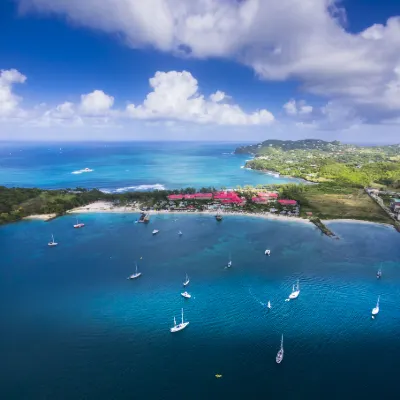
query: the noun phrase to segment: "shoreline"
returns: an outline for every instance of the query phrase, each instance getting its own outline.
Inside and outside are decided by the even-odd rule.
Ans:
[[[23,220],[35,220],[48,221],[53,219],[57,217],[57,214],[53,213],[49,214],[34,214],[29,216],[23,217]]]
[[[382,222],[369,221],[365,220],[352,219],[348,219],[344,218],[345,219],[339,219],[321,220],[325,223],[333,223],[337,222],[344,223],[349,223],[368,224],[373,224],[382,225],[388,227],[394,228],[394,226],[390,224]]]

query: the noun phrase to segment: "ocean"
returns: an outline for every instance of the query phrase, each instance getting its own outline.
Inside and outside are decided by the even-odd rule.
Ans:
[[[268,174],[243,168],[248,155],[234,155],[234,149],[243,143],[167,142],[145,142],[109,143],[0,143],[0,184],[5,186],[38,187],[48,189],[84,187],[89,188],[97,188],[107,192],[119,192],[139,190],[166,189],[178,189],[184,187],[193,187],[197,188],[213,186],[218,189],[222,187],[233,188],[237,186],[291,182],[300,182],[296,179],[286,178],[277,178]],[[84,172],[86,167],[92,172]]]
[[[341,238],[337,241],[324,236],[312,225],[242,216],[226,216],[220,224],[210,215],[153,215],[149,225],[135,224],[136,214],[82,214],[79,219],[87,225],[81,230],[73,229],[74,216],[65,216],[46,223],[37,221],[21,222],[0,227],[1,258],[0,277],[0,319],[2,323],[0,339],[0,391],[2,399],[96,399],[173,399],[179,396],[195,399],[383,399],[396,397],[400,364],[399,328],[400,324],[400,235],[393,229],[382,225],[349,223],[329,223],[329,227]],[[174,316],[179,318],[182,306],[190,326],[178,333],[170,334]],[[187,290],[193,295],[189,301],[180,296],[186,272],[191,280]],[[300,284],[301,295],[295,300],[285,301],[297,279]],[[283,333],[285,354],[280,366],[274,362]],[[126,279],[134,271],[136,261],[143,276],[133,282]],[[373,321],[370,314],[380,294],[380,313]],[[53,248],[46,246],[53,232],[59,245]],[[376,280],[376,272],[381,266],[383,273],[382,280]],[[151,236],[152,229],[160,229],[159,235]],[[263,255],[266,248],[271,250],[270,258]],[[273,304],[269,312],[265,306],[268,300]],[[224,268],[231,256],[232,268]]]

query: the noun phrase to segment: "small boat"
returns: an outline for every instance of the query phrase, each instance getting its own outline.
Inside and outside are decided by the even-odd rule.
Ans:
[[[83,223],[79,223],[78,218],[76,221],[76,224],[73,225],[74,228],[81,228],[85,226],[85,224]]]
[[[377,272],[377,276],[376,274],[378,280],[379,279],[380,279],[382,275],[382,272],[381,267]]]
[[[218,221],[222,221],[222,216],[220,210],[218,210],[216,215],[215,216],[216,220]]]
[[[184,322],[183,311],[183,307],[182,310],[182,318],[181,323],[177,324],[176,325],[176,320],[174,316],[174,325],[171,329],[170,327],[170,332],[173,333],[180,331],[187,327],[187,324],[188,326],[189,322]]]
[[[271,309],[272,308],[271,303],[272,302],[268,301],[267,306],[268,309]]]
[[[180,230],[178,233],[179,236],[183,235],[183,234]]]
[[[378,314],[380,309],[379,310],[379,306],[380,296],[378,296],[377,304],[376,305],[372,310],[372,316],[376,315]]]
[[[189,284],[190,280],[187,274],[186,273],[186,278],[184,282],[183,281],[183,286],[187,286]]]
[[[180,294],[183,296],[183,297],[188,299],[191,298],[191,295],[186,291]]]
[[[265,255],[266,255],[270,256],[271,252],[268,248],[266,251],[265,249]]]
[[[136,268],[135,273],[129,276],[128,278],[129,280],[134,279],[135,279],[141,276],[142,273],[140,272],[138,272],[138,267],[136,262]]]
[[[153,235],[156,235],[159,231],[160,230],[154,229],[152,232]]]
[[[142,213],[138,221],[140,223],[148,223],[150,219],[149,214],[142,212]]]
[[[230,268],[232,265],[231,257],[230,255],[229,260],[227,266],[227,268]]]
[[[297,285],[293,285],[292,291],[290,295],[289,294],[289,299],[295,299],[299,296],[300,292],[299,285],[299,281],[297,281]]]
[[[58,243],[54,241],[54,237],[52,233],[52,241],[48,243],[48,247],[49,246],[53,247],[58,245]]]
[[[281,341],[281,345],[280,349],[277,354],[276,359],[276,363],[280,364],[282,361],[284,356],[283,341],[283,335],[282,333]]]

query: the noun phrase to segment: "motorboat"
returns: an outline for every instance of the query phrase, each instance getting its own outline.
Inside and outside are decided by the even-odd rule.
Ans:
[[[190,280],[187,274],[186,273],[186,278],[184,282],[183,281],[183,286],[187,286],[189,284]]]
[[[284,355],[283,340],[283,336],[282,334],[281,341],[281,346],[277,354],[276,359],[276,363],[280,364],[282,362]]]
[[[85,226],[85,224],[83,223],[79,223],[78,218],[76,221],[76,224],[73,225],[74,228],[81,228]]]
[[[188,299],[191,298],[191,295],[186,291],[180,294],[183,296],[183,297]]]
[[[154,229],[152,232],[153,235],[156,235],[159,231],[160,230]]]
[[[181,323],[177,324],[174,316],[174,325],[171,329],[170,327],[170,332],[173,333],[180,331],[187,327],[187,324],[188,326],[189,322],[184,322],[183,309],[182,307],[182,316]]]
[[[271,252],[269,249],[266,249],[265,251],[265,255],[270,256]]]
[[[378,296],[377,304],[376,305],[372,310],[372,316],[376,315],[378,314],[380,310],[379,306],[380,296]]]
[[[268,301],[267,306],[268,309],[271,309],[272,308],[271,303],[272,302]]]
[[[48,243],[48,246],[53,247],[59,245],[57,244],[59,243],[55,242],[54,237],[52,234],[52,241]]]

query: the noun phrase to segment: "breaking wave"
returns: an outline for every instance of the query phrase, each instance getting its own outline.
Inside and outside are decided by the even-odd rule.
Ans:
[[[162,190],[166,190],[165,186],[157,183],[158,184],[150,185],[143,185],[131,186],[114,189],[100,189],[102,192],[107,193],[122,193],[130,191],[145,191]]]

